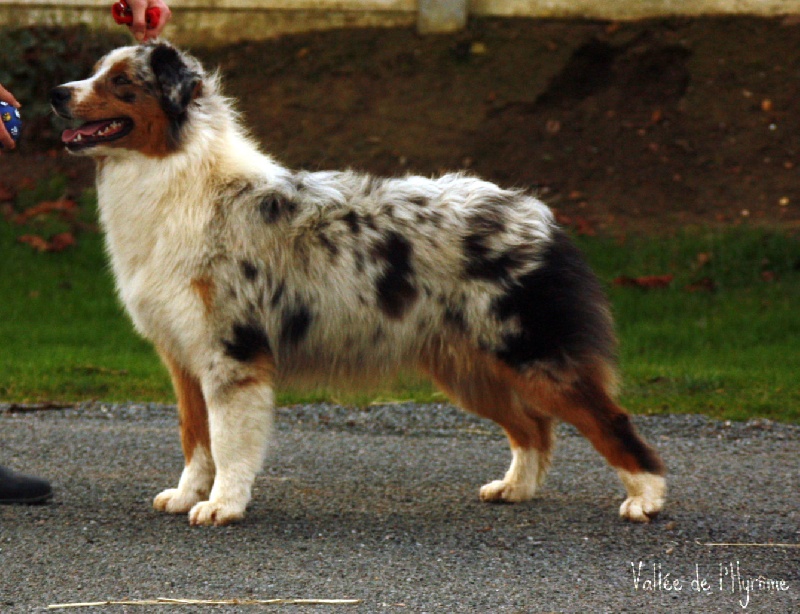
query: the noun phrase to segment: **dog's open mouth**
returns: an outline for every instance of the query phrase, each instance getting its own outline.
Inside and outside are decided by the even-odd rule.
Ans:
[[[130,133],[133,127],[133,121],[123,117],[113,119],[83,123],[80,127],[65,129],[62,134],[62,142],[70,149],[79,149],[118,139]]]

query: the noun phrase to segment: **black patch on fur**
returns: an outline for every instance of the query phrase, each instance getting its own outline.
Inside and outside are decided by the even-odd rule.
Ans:
[[[375,220],[373,216],[371,215],[367,215],[362,218],[365,225],[371,230],[376,231],[377,229],[377,225]]]
[[[284,313],[282,320],[281,339],[282,345],[298,345],[305,337],[312,322],[312,314],[306,306],[301,304],[293,309]]]
[[[187,119],[187,110],[201,82],[201,76],[186,65],[177,50],[170,46],[162,43],[155,46],[150,54],[150,66],[159,84],[160,90],[159,102],[162,108],[170,119],[171,137],[176,146],[180,141],[180,132]]]
[[[270,300],[270,304],[272,308],[277,307],[281,300],[285,291],[285,285],[282,280],[276,287],[273,292]]]
[[[337,245],[324,233],[319,233],[319,241],[328,252],[332,260],[338,255],[339,249]]]
[[[240,362],[248,362],[262,354],[271,354],[271,349],[269,340],[265,331],[264,327],[252,322],[234,324],[232,330],[232,338],[223,340],[223,345],[228,356]]]
[[[258,268],[252,263],[248,261],[241,261],[240,265],[243,273],[246,279],[251,282],[256,280],[258,276]]]
[[[516,319],[521,329],[519,333],[506,335],[501,346],[494,350],[498,357],[512,366],[522,368],[538,361],[549,361],[561,365],[569,359],[578,359],[592,355],[613,361],[616,343],[607,301],[599,281],[591,271],[583,256],[563,232],[557,231],[542,255],[539,267],[518,279],[506,293],[494,301],[492,308],[495,315],[502,321]]]
[[[258,208],[260,214],[265,222],[271,224],[278,222],[281,218],[290,216],[296,211],[297,207],[296,203],[288,199],[283,195],[277,192],[270,192],[259,201]]]
[[[465,258],[464,275],[467,279],[478,279],[503,283],[508,282],[511,278],[514,270],[524,263],[525,259],[522,255],[511,250],[498,254],[493,254],[487,245],[485,235],[471,234],[464,238],[463,246]]]
[[[413,197],[407,201],[411,204],[420,207],[424,207],[428,205],[429,202],[427,198],[423,196],[419,196]]]
[[[387,317],[399,320],[418,298],[418,291],[412,282],[413,270],[411,262],[412,252],[412,245],[396,232],[389,232],[384,241],[375,246],[373,254],[377,259],[385,260],[386,266],[376,283],[377,304]]]
[[[361,228],[359,215],[352,211],[347,212],[342,218],[342,219],[347,225],[349,229],[352,234],[359,234]]]
[[[468,279],[478,279],[505,283],[509,281],[515,268],[524,263],[524,257],[510,249],[499,254],[490,247],[491,238],[504,232],[506,228],[505,215],[503,210],[509,203],[509,197],[488,198],[466,220],[466,224],[471,232],[463,238],[463,250],[465,258],[464,276]]]
[[[474,234],[487,238],[504,232],[506,228],[506,220],[494,210],[487,208],[482,208],[474,215],[467,217],[467,225]]]
[[[460,332],[465,333],[468,328],[465,314],[460,308],[448,306],[444,311],[444,319],[445,323],[450,325]]]

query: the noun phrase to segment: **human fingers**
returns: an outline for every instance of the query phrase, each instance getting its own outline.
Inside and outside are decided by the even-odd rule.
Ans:
[[[16,99],[11,92],[10,92],[4,87],[0,84],[0,100],[9,104],[10,104],[18,109],[21,105]]]

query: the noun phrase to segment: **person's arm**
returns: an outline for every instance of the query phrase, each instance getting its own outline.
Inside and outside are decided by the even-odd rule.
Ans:
[[[16,145],[13,139],[7,130],[3,122],[0,120],[0,143],[2,143],[3,147],[7,149],[13,149]],[[0,84],[0,100],[9,104],[17,108],[21,106],[14,96]]]
[[[127,0],[132,12],[133,20],[129,27],[138,41],[143,42],[158,37],[165,26],[171,17],[171,12],[166,3],[162,0]],[[158,22],[155,26],[148,29],[145,20],[145,11],[149,8],[158,8],[160,12],[160,17]]]

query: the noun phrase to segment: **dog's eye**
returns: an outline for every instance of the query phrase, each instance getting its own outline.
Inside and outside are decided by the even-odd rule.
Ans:
[[[124,86],[131,85],[132,81],[124,74],[120,74],[113,77],[112,82],[115,86]]]

